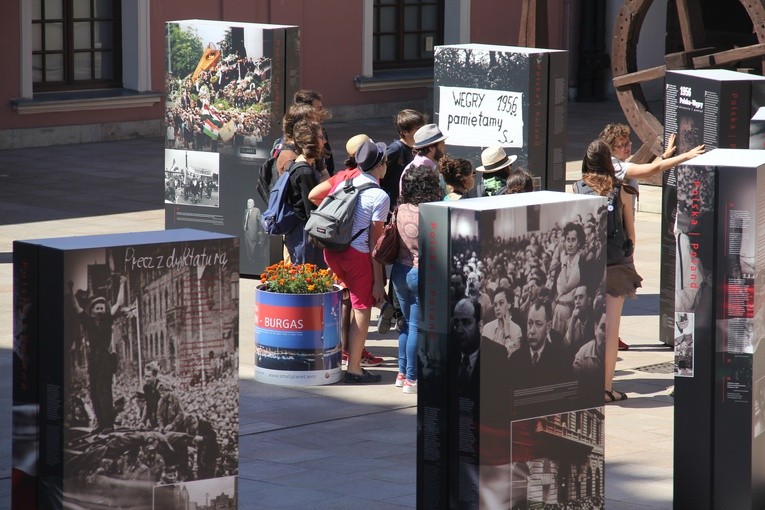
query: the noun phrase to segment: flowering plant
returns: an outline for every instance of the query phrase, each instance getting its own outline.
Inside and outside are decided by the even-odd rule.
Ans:
[[[294,264],[282,261],[266,268],[265,272],[261,274],[261,282],[264,290],[277,293],[304,294],[315,294],[329,292],[335,283],[333,277],[327,269],[320,269],[314,264]]]

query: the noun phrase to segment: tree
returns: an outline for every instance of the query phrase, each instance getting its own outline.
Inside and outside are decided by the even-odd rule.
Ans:
[[[195,28],[182,29],[178,24],[168,24],[168,48],[169,72],[178,77],[183,77],[187,76],[193,72],[204,50],[201,38]]]

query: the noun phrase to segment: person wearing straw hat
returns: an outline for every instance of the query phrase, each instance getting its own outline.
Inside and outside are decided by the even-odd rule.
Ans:
[[[347,159],[345,161],[345,169],[337,173],[327,180],[320,183],[312,189],[308,199],[318,206],[329,193],[334,190],[337,185],[347,179],[352,179],[360,175],[361,171],[354,156],[362,145],[371,140],[367,134],[357,134],[350,138],[346,144]],[[351,309],[349,294],[347,287],[343,294],[341,339],[342,347],[342,364],[347,365],[349,360],[348,345],[348,334],[350,325]],[[362,352],[361,367],[372,367],[381,365],[385,359],[372,354],[365,347]]]
[[[512,163],[517,159],[516,155],[507,155],[503,147],[499,145],[489,147],[481,153],[481,158],[482,166],[476,167],[476,171],[483,177],[477,184],[475,196],[492,196],[504,193],[507,179],[510,174]]]
[[[345,161],[345,168],[328,179],[321,182],[311,190],[308,196],[309,200],[318,206],[323,200],[339,183],[347,179],[351,179],[361,174],[361,170],[359,169],[355,159],[355,154],[361,145],[371,138],[365,134],[357,134],[350,138],[346,144],[346,149],[348,157]]]

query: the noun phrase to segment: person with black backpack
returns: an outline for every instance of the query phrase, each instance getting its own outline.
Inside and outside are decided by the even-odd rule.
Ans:
[[[379,382],[382,377],[378,374],[373,374],[362,368],[361,363],[371,315],[371,308],[382,303],[385,298],[384,278],[382,265],[372,259],[371,252],[383,230],[390,208],[390,198],[379,186],[379,180],[384,177],[387,169],[387,161],[385,155],[386,145],[367,140],[360,146],[355,155],[356,162],[362,173],[352,178],[350,184],[357,189],[365,187],[359,194],[355,204],[352,229],[353,239],[348,247],[342,251],[324,250],[325,259],[330,268],[349,290],[352,308],[351,322],[348,334],[348,347],[349,355],[347,369],[343,379],[348,383],[370,383]]]
[[[297,218],[297,225],[285,235],[285,245],[294,264],[312,263],[322,268],[327,268],[321,249],[309,241],[308,235],[304,229],[310,213],[317,208],[308,198],[310,192],[319,182],[320,177],[314,166],[315,160],[322,155],[324,144],[324,139],[321,126],[317,121],[304,120],[297,123],[294,128],[294,141],[298,156],[285,170],[289,175],[288,195],[287,199],[291,205]]]
[[[631,196],[636,192],[632,187],[624,183],[620,183],[616,177],[609,147],[603,140],[596,140],[589,145],[582,163],[582,179],[573,184],[574,193],[598,195],[608,198],[607,212],[606,275],[606,338],[604,366],[605,370],[605,403],[627,399],[627,395],[613,389],[612,385],[618,353],[619,329],[623,305],[626,297],[635,297],[636,289],[641,287],[642,278],[636,271],[632,256],[635,240],[634,210]]]

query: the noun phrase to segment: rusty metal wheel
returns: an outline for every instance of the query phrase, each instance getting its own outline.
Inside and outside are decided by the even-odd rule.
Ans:
[[[700,0],[676,0],[679,25],[682,41],[683,51],[666,55],[664,65],[642,70],[637,70],[636,48],[643,22],[654,0],[625,0],[619,12],[614,30],[611,53],[613,81],[621,107],[632,128],[644,145],[633,156],[634,162],[647,162],[662,151],[663,125],[650,111],[642,89],[642,83],[663,78],[667,70],[716,68],[724,68],[744,59],[760,58],[765,72],[765,0],[739,0],[753,24],[753,31],[759,43],[730,49],[709,48],[701,17]]]

